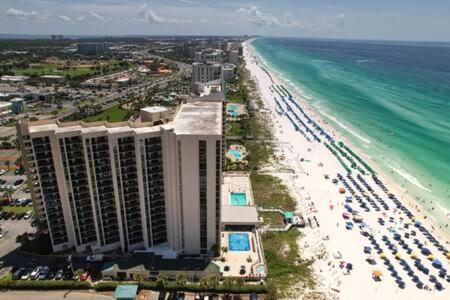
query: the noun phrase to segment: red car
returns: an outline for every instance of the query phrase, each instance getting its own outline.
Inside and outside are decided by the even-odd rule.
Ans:
[[[80,277],[81,282],[82,281],[84,281],[88,280],[88,279],[90,275],[88,270],[87,272],[83,273]]]

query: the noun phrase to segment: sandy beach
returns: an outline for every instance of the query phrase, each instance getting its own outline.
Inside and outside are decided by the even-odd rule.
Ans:
[[[345,299],[358,299],[362,297],[369,299],[448,299],[450,295],[450,284],[446,281],[449,275],[439,276],[443,269],[448,269],[449,264],[444,252],[431,242],[427,230],[447,249],[449,237],[430,216],[426,215],[419,205],[399,186],[395,186],[386,174],[378,174],[379,168],[341,136],[338,131],[321,119],[296,92],[280,80],[275,73],[263,67],[248,43],[244,43],[244,51],[246,66],[255,80],[273,126],[273,130],[278,157],[282,158],[281,163],[290,168],[292,172],[273,172],[286,183],[297,202],[297,210],[306,218],[312,220],[312,225],[300,230],[304,235],[299,242],[303,258],[315,258],[314,269],[318,279],[318,290],[324,293],[328,298]],[[282,100],[272,87],[272,80],[275,85],[283,85],[293,96],[293,100],[297,102],[308,116],[316,122],[336,141],[343,141],[353,149],[377,171],[377,176],[384,184],[415,217],[413,221],[405,214],[405,210],[399,209],[370,175],[362,175],[359,179],[357,170],[348,178],[346,171],[333,154],[325,146],[321,135],[322,142],[315,141],[307,130],[305,136],[296,130],[292,122],[294,113],[308,124],[302,113],[287,99]],[[345,194],[338,192],[346,184],[356,191],[351,195],[347,187]],[[362,218],[363,222],[355,222],[351,215],[356,209],[359,214],[353,214]],[[382,274],[378,282],[372,278],[373,271],[378,271]],[[443,264],[439,269],[432,262],[437,259]],[[343,176],[334,184],[331,179],[338,179],[337,173]],[[414,221],[420,221],[422,225],[415,226]],[[410,257],[414,253],[420,261]],[[425,247],[433,256],[426,254]],[[366,203],[365,209],[361,208],[362,203]],[[356,196],[360,197],[361,201],[356,201]],[[351,202],[345,199],[352,196]],[[438,290],[441,283],[443,290]],[[369,192],[367,186],[374,190]]]

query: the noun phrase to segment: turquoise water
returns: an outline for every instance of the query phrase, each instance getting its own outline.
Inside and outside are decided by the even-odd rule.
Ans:
[[[228,114],[232,116],[232,117],[236,117],[240,114],[235,110],[238,109],[238,105],[232,104],[230,105],[228,105],[227,110]]]
[[[246,193],[237,193],[233,192],[231,193],[230,194],[230,199],[231,205],[242,206],[248,205],[247,204]]]
[[[443,226],[448,225],[450,204],[450,44],[408,43],[393,42],[389,43],[375,42],[268,38],[257,38],[251,44],[264,63],[285,81],[287,88],[301,95],[300,103],[306,101],[324,119],[330,123],[351,142],[353,146],[366,154],[393,180],[408,190],[408,194],[419,201]]]
[[[229,246],[228,247],[230,251],[249,251],[250,249],[249,235],[246,233],[229,233],[228,236],[228,242]]]
[[[241,158],[241,152],[240,150],[232,149],[234,150],[229,150],[229,153],[236,158]]]

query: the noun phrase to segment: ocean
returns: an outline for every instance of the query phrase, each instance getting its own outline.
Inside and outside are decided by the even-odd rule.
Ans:
[[[279,38],[257,38],[252,41],[251,45],[263,62],[288,84],[287,88],[293,90],[302,95],[301,101],[307,101],[312,108],[350,141],[353,146],[367,155],[382,169],[381,171],[406,189],[408,194],[417,200],[443,227],[448,226],[450,216],[450,43],[392,42],[309,39]],[[400,199],[406,195],[397,195]]]

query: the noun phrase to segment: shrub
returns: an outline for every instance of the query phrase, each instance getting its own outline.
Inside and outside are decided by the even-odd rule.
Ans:
[[[4,289],[21,290],[65,290],[70,289],[74,290],[91,289],[91,283],[87,282],[65,281],[51,281],[47,280],[39,281],[41,280],[31,281],[22,281],[4,280],[0,282],[0,288]]]

